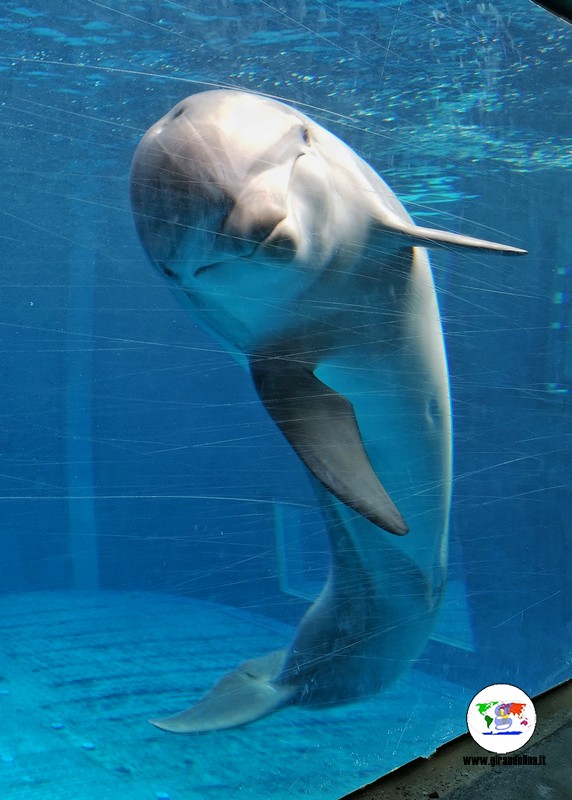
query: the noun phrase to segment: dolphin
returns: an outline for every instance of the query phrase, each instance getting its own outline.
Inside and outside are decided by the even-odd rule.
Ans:
[[[256,391],[269,414],[307,468],[326,521],[331,547],[331,567],[324,589],[305,614],[289,647],[245,662],[221,678],[196,704],[176,715],[150,721],[164,730],[185,733],[219,730],[249,723],[289,704],[322,708],[369,697],[388,686],[418,657],[428,638],[444,587],[452,474],[451,412],[444,340],[426,247],[464,248],[506,254],[524,254],[522,249],[416,225],[387,184],[346,144],[296,109],[265,96],[223,89],[198,93],[181,101],[145,133],[135,152],[130,179],[132,208],[139,237],[152,263],[168,278],[181,303],[251,374]]]

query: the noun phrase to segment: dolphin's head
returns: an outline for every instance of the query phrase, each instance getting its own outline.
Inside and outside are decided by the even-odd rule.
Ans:
[[[203,310],[217,296],[261,298],[298,296],[312,282],[331,256],[332,239],[323,233],[329,212],[330,178],[313,140],[312,122],[299,112],[275,101],[242,92],[218,90],[197,94],[185,99],[149,129],[138,146],[131,170],[131,197],[138,232],[151,261],[186,292],[190,299]],[[253,313],[245,302],[245,315]]]

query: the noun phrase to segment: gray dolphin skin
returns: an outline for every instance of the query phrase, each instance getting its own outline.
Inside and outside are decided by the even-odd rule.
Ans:
[[[216,90],[196,94],[179,103],[146,132],[135,153],[131,174],[131,196],[135,222],[144,249],[193,316],[249,370],[261,402],[309,471],[327,525],[331,548],[331,571],[322,593],[305,614],[289,647],[240,664],[188,710],[152,723],[166,731],[191,733],[229,728],[248,723],[289,704],[323,708],[368,697],[388,686],[418,657],[429,636],[444,587],[452,471],[451,417],[447,365],[437,301],[426,247],[463,248],[507,254],[524,254],[519,248],[416,226],[388,185],[346,144],[300,112],[273,99],[240,91]]]

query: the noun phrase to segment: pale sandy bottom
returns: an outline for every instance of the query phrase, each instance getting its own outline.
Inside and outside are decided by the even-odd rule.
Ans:
[[[445,740],[463,732],[467,697],[456,687],[413,670],[390,691],[366,702],[335,709],[312,711],[291,707],[244,728],[196,736],[167,734],[150,726],[146,719],[178,711],[198,698],[220,675],[243,659],[263,654],[288,642],[294,629],[248,612],[191,599],[148,593],[100,593],[44,592],[0,597],[0,797],[4,800],[89,800],[197,800],[201,798],[316,798],[333,800],[418,755],[427,755]]]

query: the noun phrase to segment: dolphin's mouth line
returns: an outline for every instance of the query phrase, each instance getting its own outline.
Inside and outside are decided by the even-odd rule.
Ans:
[[[256,252],[256,248],[251,252],[253,253],[231,259],[226,259],[203,265],[197,268],[194,273],[194,277],[198,278],[205,273],[217,268],[227,265],[235,264],[238,262],[249,261]]]
[[[275,226],[263,239],[256,243],[251,252],[231,259],[225,259],[200,266],[194,272],[194,277],[197,278],[206,272],[221,266],[243,261],[249,261],[256,255],[260,248],[264,246],[273,236],[277,228],[283,222],[283,218]]]
[[[199,277],[202,274],[225,263],[230,263],[225,261],[218,261],[220,262],[215,262],[204,265],[195,270],[194,275],[195,278]]]
[[[255,253],[259,245],[257,244],[251,253],[231,259],[225,259],[200,266],[194,271],[194,277],[197,278],[206,272],[221,266],[233,264],[237,262],[246,261],[250,260]]]

